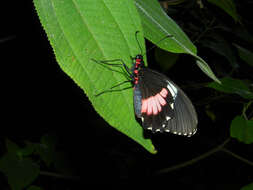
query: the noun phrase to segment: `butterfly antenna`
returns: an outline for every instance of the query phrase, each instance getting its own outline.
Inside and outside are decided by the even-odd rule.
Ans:
[[[143,52],[137,37],[137,35],[139,32],[140,31],[136,31],[135,36],[137,42],[140,50],[141,51],[141,55],[143,55]]]
[[[173,37],[173,35],[168,35],[166,36],[157,42],[155,43],[158,44],[159,43],[167,38]],[[152,47],[148,49],[145,53],[145,55],[150,51],[156,47],[158,46],[154,45]]]
[[[144,56],[151,50],[157,46],[155,45],[150,48],[143,54],[143,52],[137,37],[137,35],[139,32],[140,31],[136,31],[135,36],[137,42],[140,50],[141,50],[141,55]],[[173,35],[168,35],[166,36],[157,42],[155,43],[157,44],[166,39],[167,38],[173,37]]]

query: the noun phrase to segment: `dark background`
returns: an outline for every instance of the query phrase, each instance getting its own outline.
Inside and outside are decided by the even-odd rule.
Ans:
[[[210,103],[217,116],[217,120],[213,121],[205,114],[206,104],[202,102],[215,91],[204,88],[187,88],[188,85],[212,81],[196,66],[193,57],[181,55],[176,65],[166,73],[174,81],[180,86],[186,86],[185,90],[196,106],[199,119],[199,128],[197,134],[190,138],[181,137],[168,134],[159,134],[151,137],[158,151],[157,155],[151,155],[139,145],[107,124],[94,110],[83,91],[61,70],[56,61],[52,50],[31,2],[23,1],[17,4],[13,2],[1,7],[0,55],[1,61],[1,106],[2,110],[1,139],[8,138],[20,145],[26,140],[34,142],[39,142],[41,136],[45,134],[55,134],[59,139],[58,149],[63,152],[67,159],[68,167],[73,175],[80,176],[81,180],[74,181],[70,180],[64,180],[46,176],[41,176],[34,182],[46,189],[59,188],[64,189],[73,189],[84,183],[106,183],[110,184],[139,182],[144,185],[155,184],[162,184],[169,188],[175,187],[179,189],[185,188],[192,189],[237,189],[253,181],[253,168],[223,152],[218,152],[192,165],[165,174],[156,174],[161,169],[166,168],[194,158],[217,146],[229,138],[229,128],[231,121],[236,115],[241,114],[242,104],[237,103],[231,104],[226,98]],[[248,159],[253,160],[252,145],[244,145],[232,139],[226,146],[226,148]],[[224,58],[204,48],[199,49],[199,53],[215,71],[216,66],[224,63]],[[210,6],[211,13],[220,18],[229,25],[235,25],[230,17],[214,6]],[[249,4],[245,3],[239,7],[239,13],[244,18],[249,13]],[[152,50],[148,56],[150,67],[161,71],[155,61]],[[242,66],[238,76],[245,74],[249,76],[248,66]],[[179,17],[181,24],[189,22],[189,18],[185,12],[184,19]],[[250,31],[253,23],[249,21],[243,24]],[[0,150],[4,150],[4,141],[1,140]],[[231,96],[236,100],[241,99],[236,96]]]

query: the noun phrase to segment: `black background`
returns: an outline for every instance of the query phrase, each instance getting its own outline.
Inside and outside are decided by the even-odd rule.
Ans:
[[[59,148],[67,155],[70,167],[74,174],[82,178],[77,181],[56,179],[41,175],[34,183],[50,189],[56,187],[71,189],[86,183],[98,184],[103,183],[112,184],[138,182],[144,185],[155,184],[164,184],[167,188],[210,189],[237,189],[253,181],[253,172],[251,167],[223,152],[218,152],[192,165],[164,174],[155,174],[161,169],[175,165],[198,156],[217,146],[229,137],[229,128],[231,120],[237,115],[241,113],[242,105],[233,103],[233,110],[230,103],[224,102],[213,103],[213,108],[218,112],[215,124],[205,114],[205,107],[201,105],[196,106],[199,118],[199,131],[191,138],[180,137],[168,134],[160,134],[152,136],[153,142],[159,152],[155,155],[150,154],[139,145],[107,124],[94,110],[83,91],[61,70],[56,61],[52,50],[31,2],[24,1],[7,4],[1,7],[1,26],[0,37],[2,41],[0,45],[1,71],[1,105],[2,111],[1,138],[3,139],[7,137],[16,142],[21,144],[25,139],[34,142],[38,142],[41,136],[46,133],[58,135],[60,143]],[[190,82],[207,82],[211,80],[202,73],[190,56],[182,55],[176,65],[166,74],[179,85],[186,85]],[[241,144],[232,139],[226,147],[246,158],[252,160],[252,145]],[[208,89],[184,89],[194,103],[204,99],[212,91]],[[150,67],[159,70],[150,51],[149,60]],[[205,59],[208,63],[212,64],[207,52]],[[1,140],[1,148],[4,148],[4,141]],[[9,40],[3,41],[8,36]]]

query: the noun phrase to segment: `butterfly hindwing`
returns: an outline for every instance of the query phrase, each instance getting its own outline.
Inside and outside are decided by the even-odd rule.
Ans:
[[[165,130],[166,132],[170,132],[175,134],[187,136],[191,136],[196,133],[197,127],[197,117],[196,112],[192,104],[189,99],[181,89],[178,89],[178,93],[174,103],[174,118],[173,118],[167,122],[167,126]]]
[[[193,135],[196,131],[197,123],[197,117],[196,112],[190,100],[181,89],[164,75],[150,69],[146,68],[141,68],[139,71],[139,75],[138,84],[135,85],[134,92],[134,104],[136,116],[142,119],[144,129],[152,130],[152,132],[156,132],[161,131],[170,132],[175,134],[189,136]]]

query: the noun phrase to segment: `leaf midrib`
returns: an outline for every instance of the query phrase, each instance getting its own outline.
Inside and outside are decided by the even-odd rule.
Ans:
[[[158,23],[160,22],[157,22],[155,18],[154,18],[149,14],[145,11],[139,3],[135,1],[136,6],[138,6],[141,11],[142,9],[142,12],[146,15],[158,25],[156,26],[159,26],[163,31],[165,33],[169,35],[171,35],[165,30],[167,29],[163,29],[165,28]],[[183,47],[184,50],[190,54],[194,56],[196,56],[195,54],[180,42],[174,37],[171,38],[178,44],[179,44],[180,47]],[[176,33],[173,28],[172,27],[173,32],[175,32]]]

